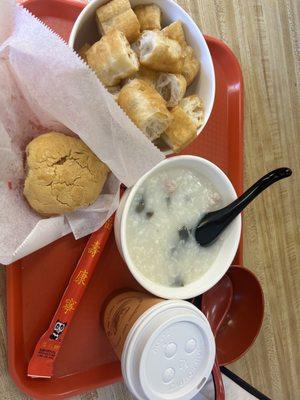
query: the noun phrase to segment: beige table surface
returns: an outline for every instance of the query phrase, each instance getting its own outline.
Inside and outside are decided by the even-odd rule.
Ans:
[[[279,166],[290,166],[294,172],[293,177],[287,181],[279,183],[260,197],[244,214],[244,257],[245,265],[254,271],[260,279],[265,293],[266,307],[263,328],[255,344],[247,354],[239,361],[230,366],[231,369],[274,400],[295,400],[300,398],[300,252],[300,115],[300,0],[180,0],[179,2],[193,17],[204,33],[213,35],[224,40],[233,50],[240,61],[244,75],[245,87],[245,186],[249,185],[267,171]],[[6,358],[5,273],[2,268],[0,282],[0,400],[10,400],[29,399],[20,393],[8,375]],[[121,400],[132,399],[122,383],[81,396],[81,399]]]

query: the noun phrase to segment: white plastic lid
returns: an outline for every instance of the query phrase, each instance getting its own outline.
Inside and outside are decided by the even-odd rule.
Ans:
[[[215,341],[209,325],[204,315],[194,306],[186,301],[178,300],[170,300],[155,305],[140,317],[131,330],[125,343],[122,356],[122,370],[125,383],[137,399],[144,400],[189,400],[198,393],[205,383],[211,372],[215,357]]]

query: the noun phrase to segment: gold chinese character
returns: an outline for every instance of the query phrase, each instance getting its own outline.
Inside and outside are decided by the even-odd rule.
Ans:
[[[100,249],[101,245],[100,247],[100,242],[98,241],[96,241],[89,247],[88,252],[93,258],[98,252],[99,254]]]
[[[75,281],[78,285],[82,285],[85,286],[86,284],[86,280],[88,276],[88,272],[85,268],[84,270],[80,270],[77,275],[75,279]]]
[[[73,299],[74,298],[69,298],[68,300],[67,298],[63,307],[65,314],[66,314],[71,311],[74,311],[75,307],[75,306],[77,303],[78,302]]]
[[[58,350],[60,346],[58,345],[54,345],[53,348],[53,350]]]
[[[110,218],[105,222],[104,227],[108,230],[110,230],[113,225],[113,220],[114,219]]]

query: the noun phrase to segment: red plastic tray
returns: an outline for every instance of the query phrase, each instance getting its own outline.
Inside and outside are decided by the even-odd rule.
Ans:
[[[59,399],[75,395],[94,388],[110,384],[122,379],[120,366],[106,338],[100,323],[100,312],[103,302],[111,292],[123,287],[137,288],[138,284],[133,279],[118,253],[112,234],[103,255],[73,321],[55,366],[55,376],[52,380],[33,379],[26,377],[27,366],[37,341],[47,328],[56,309],[73,270],[85,245],[87,238],[76,241],[69,235],[7,267],[8,357],[10,373],[18,387],[24,392],[37,399]],[[243,188],[243,85],[241,69],[233,53],[224,43],[211,37],[206,37],[213,58],[216,75],[216,96],[214,108],[210,119],[205,129],[195,142],[186,149],[183,153],[203,156],[212,161],[222,168],[232,181],[239,194]],[[83,7],[83,3],[63,0],[29,0],[24,3],[27,8],[67,40],[73,23]],[[242,264],[242,249],[240,245],[234,264]]]

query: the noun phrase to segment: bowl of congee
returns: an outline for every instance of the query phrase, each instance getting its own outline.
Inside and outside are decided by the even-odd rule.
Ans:
[[[147,290],[157,296],[169,299],[187,299],[202,294],[216,284],[226,272],[233,260],[237,250],[241,233],[241,218],[240,214],[226,229],[212,245],[204,247],[200,246],[196,240],[194,234],[197,224],[204,214],[222,208],[237,198],[233,185],[223,171],[210,161],[196,156],[185,155],[170,158],[161,162],[143,176],[139,180],[132,188],[126,190],[122,198],[116,214],[115,225],[115,235],[118,248],[129,269],[137,281]]]

